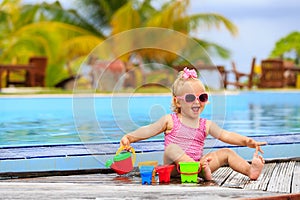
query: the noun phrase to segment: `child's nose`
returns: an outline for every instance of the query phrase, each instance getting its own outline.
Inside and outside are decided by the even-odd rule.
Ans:
[[[201,104],[202,103],[199,98],[198,96],[196,99],[197,104],[198,103]]]

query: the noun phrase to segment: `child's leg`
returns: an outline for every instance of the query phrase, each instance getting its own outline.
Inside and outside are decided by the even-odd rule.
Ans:
[[[180,162],[193,162],[194,160],[185,153],[178,145],[174,144],[170,144],[165,148],[164,155],[164,164],[169,164],[174,163],[178,164]]]
[[[206,180],[212,180],[212,175],[211,170],[209,164],[209,163],[212,159],[209,157],[204,157],[206,158],[202,158],[200,161],[201,165],[200,165],[202,169],[200,174],[202,178],[203,177]]]
[[[174,162],[177,166],[179,162],[194,162],[194,160],[185,153],[178,145],[174,144],[170,144],[165,148],[164,155],[164,164],[174,164]],[[178,171],[177,173],[177,168],[175,167],[172,172],[171,175],[173,177],[179,175]]]
[[[253,158],[251,166],[246,160],[245,160],[237,154],[232,150],[230,149],[225,148],[214,152],[209,153],[202,158],[204,159],[209,158],[212,160],[209,162],[209,166],[212,173],[213,172],[222,166],[226,164],[227,164],[234,170],[247,176],[251,179],[255,179],[254,180],[258,178],[262,170],[264,165],[264,161],[262,157],[258,156],[258,152],[257,151],[255,152]]]

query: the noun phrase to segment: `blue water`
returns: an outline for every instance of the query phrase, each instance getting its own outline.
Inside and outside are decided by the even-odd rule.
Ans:
[[[155,96],[128,96],[74,97],[22,97],[18,98],[12,97],[0,97],[0,146],[11,146],[39,144],[61,144],[87,142],[94,142],[117,141],[126,133],[135,129],[140,126],[148,124],[158,119],[163,115],[171,112],[171,97],[168,95],[159,95]],[[242,92],[238,94],[216,94],[210,96],[210,104],[208,104],[201,116],[213,120],[225,129],[237,132],[243,135],[249,136],[254,135],[272,135],[290,133],[300,133],[300,92]],[[164,136],[161,134],[153,139],[160,139]]]

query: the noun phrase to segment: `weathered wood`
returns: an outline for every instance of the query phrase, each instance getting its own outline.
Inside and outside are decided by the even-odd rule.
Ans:
[[[90,184],[58,183],[29,183],[15,182],[7,183],[0,182],[0,198],[9,199],[34,199],[38,200],[43,199],[43,200],[58,199],[131,199],[135,200],[142,199],[190,199],[188,200],[197,199],[208,199],[219,200],[237,198],[244,198],[281,195],[280,194],[268,192],[244,190],[229,188],[223,188],[214,186],[210,187],[203,187],[194,184],[184,185],[180,184],[174,185],[133,185],[120,184],[118,185]]]
[[[291,184],[293,171],[294,169],[295,161],[289,161],[291,162],[286,162],[278,163],[275,167],[271,177],[270,180],[267,190],[270,191],[288,193],[290,193],[291,189]]]
[[[172,178],[169,187],[169,195],[173,196],[180,195],[184,195],[186,191],[182,188],[189,187],[191,193],[196,193],[201,188],[212,189],[218,191],[226,190],[230,188],[244,189],[236,191],[242,191],[255,194],[259,197],[258,192],[261,196],[285,193],[293,194],[298,193],[300,198],[300,160],[296,161],[278,161],[271,163],[266,163],[261,175],[256,181],[251,181],[248,177],[233,171],[230,167],[222,167],[213,173],[213,180],[221,187],[205,182],[201,182],[198,184],[180,184],[180,178]],[[4,190],[5,188],[12,191],[14,187],[23,188],[25,193],[25,189],[31,185],[37,193],[51,196],[50,191],[55,193],[54,189],[59,190],[62,194],[61,198],[69,198],[72,193],[80,195],[86,195],[90,197],[101,197],[100,193],[95,193],[90,196],[79,191],[76,189],[90,188],[94,188],[99,186],[99,190],[105,187],[118,191],[118,187],[124,187],[124,191],[128,188],[128,192],[132,188],[139,188],[141,186],[141,179],[138,171],[136,168],[135,170],[126,175],[119,176],[115,173],[104,174],[100,173],[71,175],[67,176],[51,176],[31,178],[23,178],[0,180],[0,195],[10,193]],[[155,189],[162,193],[165,192],[162,185],[155,183],[151,187],[160,186]],[[112,193],[112,198],[118,198],[117,194]],[[194,198],[202,193],[200,193],[190,195]],[[227,197],[234,197],[234,193],[230,193]],[[143,198],[142,193],[140,193],[138,199]],[[245,196],[241,195],[238,197],[254,197],[252,196]],[[48,190],[48,186],[53,187],[52,190]],[[151,195],[154,197],[162,197],[158,195]],[[54,188],[55,184],[59,186],[59,188]],[[66,190],[67,194],[62,191]],[[259,193],[264,191],[266,193]],[[109,191],[105,194],[108,195]]]
[[[276,163],[269,163],[265,164],[264,168],[261,174],[257,180],[252,180],[248,183],[246,184],[244,188],[247,189],[257,190],[261,190],[266,191],[267,189],[268,184],[270,180],[270,178],[275,166],[276,166]]]
[[[240,189],[244,188],[246,183],[250,181],[250,179],[246,176],[237,172],[233,171],[228,178],[224,183],[222,186],[226,187],[235,188],[242,188]]]
[[[293,176],[292,185],[292,191],[290,192],[295,193],[300,193],[300,162],[297,162],[295,165]]]
[[[213,179],[218,185],[222,185],[233,171],[231,168],[227,167],[221,167],[212,174],[213,175]]]

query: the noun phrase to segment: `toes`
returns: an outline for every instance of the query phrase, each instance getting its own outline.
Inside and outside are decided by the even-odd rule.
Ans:
[[[258,158],[262,161],[260,162],[265,163],[265,161],[263,157],[262,156],[258,156]]]

